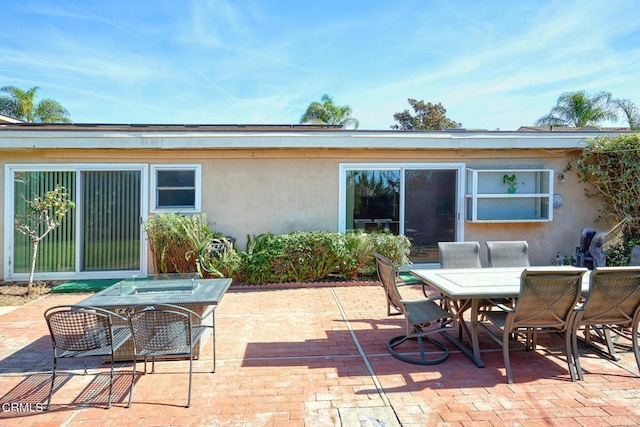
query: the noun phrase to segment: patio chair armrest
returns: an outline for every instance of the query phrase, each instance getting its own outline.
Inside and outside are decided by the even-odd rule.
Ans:
[[[502,302],[489,299],[486,301],[488,301],[494,306],[507,313],[512,313],[516,310],[512,307],[510,307],[503,304]]]
[[[441,295],[436,297],[424,298],[412,300],[405,300],[401,299],[400,302],[405,305],[415,305],[424,304],[425,302],[432,301],[436,301],[442,299]]]
[[[148,304],[148,307],[153,307],[157,309],[172,310],[186,314],[202,320],[203,316],[199,314],[194,311],[182,306],[166,303],[159,303],[155,304],[151,303],[153,304]],[[131,307],[129,310],[129,315],[133,314],[137,310],[147,305],[141,305],[139,306]]]
[[[106,315],[116,317],[120,319],[125,322],[128,322],[128,318],[127,317],[110,310],[102,308],[91,306],[79,305],[74,305],[74,307],[81,310],[83,309],[97,312]]]
[[[404,280],[399,284],[408,285],[423,285],[424,283],[424,282],[417,278],[411,278],[413,279]]]

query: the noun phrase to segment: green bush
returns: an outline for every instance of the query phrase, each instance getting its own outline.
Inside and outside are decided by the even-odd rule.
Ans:
[[[582,182],[589,185],[584,194],[588,197],[600,197],[602,205],[598,219],[607,219],[615,223],[622,221],[624,240],[628,241],[634,236],[640,234],[640,186],[637,181],[640,174],[640,133],[611,136],[606,136],[590,139],[580,155],[567,165],[567,171],[575,165],[577,174]]]
[[[198,263],[198,258],[201,250],[208,241],[215,237],[224,237],[219,233],[214,233],[208,228],[206,215],[202,214],[190,216],[174,213],[151,215],[144,224],[151,246],[157,273],[184,273],[200,271]]]
[[[606,266],[628,266],[630,262],[631,252],[635,246],[640,244],[640,237],[634,237],[629,239],[626,243],[619,243],[608,248],[606,252]]]
[[[373,251],[378,252],[388,257],[398,265],[405,265],[409,263],[408,257],[410,246],[408,238],[387,233],[364,233],[360,231],[350,231],[346,233],[336,233],[319,231],[299,232],[282,235],[263,234],[252,238],[247,236],[247,251],[239,251],[231,245],[223,257],[212,259],[209,265],[205,259],[203,266],[200,255],[206,244],[213,239],[225,239],[223,235],[210,230],[205,214],[189,216],[174,213],[151,215],[144,225],[148,235],[157,273],[180,273],[197,272],[204,276],[221,277],[232,277],[236,283],[253,284],[296,282],[311,282],[332,279],[356,279],[360,276],[371,278],[377,276]]]
[[[236,270],[235,280],[240,283],[251,284],[294,282],[308,282],[332,279],[355,279],[360,275],[368,277],[375,276],[375,262],[372,251],[377,251],[389,257],[399,265],[408,264],[409,239],[403,236],[395,236],[389,233],[376,233],[368,234],[352,231],[345,233],[315,232],[299,232],[277,236],[267,234],[248,239],[247,251],[239,255],[242,266]]]

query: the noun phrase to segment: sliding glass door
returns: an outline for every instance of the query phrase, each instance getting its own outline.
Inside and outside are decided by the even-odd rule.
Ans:
[[[412,262],[439,262],[438,242],[457,241],[456,224],[457,206],[456,202],[457,170],[452,170],[410,169],[404,171],[404,230],[403,234],[409,238],[412,244],[410,258]]]
[[[342,164],[341,169],[340,194],[340,230],[358,229],[367,232],[386,231],[407,236],[412,244],[410,258],[413,262],[428,263],[438,262],[438,242],[463,240],[463,229],[460,219],[460,208],[463,202],[463,195],[459,187],[465,165],[457,164]]]
[[[11,166],[7,176],[11,178],[11,214],[14,220],[23,221],[31,200],[37,195],[41,196],[58,185],[64,185],[76,207],[69,211],[59,226],[44,238],[39,245],[37,257],[36,272],[51,278],[68,278],[90,274],[97,277],[120,276],[142,272],[146,268],[143,247],[141,221],[146,211],[143,201],[143,194],[146,166],[108,166],[90,165],[82,166],[55,167],[57,169]],[[9,277],[19,278],[29,273],[31,266],[32,246],[30,239],[14,229],[9,247]]]
[[[141,177],[140,171],[82,171],[82,175],[81,236],[81,271],[140,270],[141,230]]]

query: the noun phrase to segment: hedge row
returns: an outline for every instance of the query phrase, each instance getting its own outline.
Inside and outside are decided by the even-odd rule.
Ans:
[[[154,256],[156,270],[160,273],[182,273],[209,270],[215,275],[233,278],[235,282],[254,285],[270,283],[301,282],[311,282],[336,279],[374,278],[376,273],[373,252],[378,252],[388,257],[398,265],[407,265],[410,246],[408,238],[387,233],[366,233],[355,231],[340,233],[321,231],[299,232],[282,235],[266,234],[248,238],[247,248],[243,251],[231,244],[223,257],[217,261],[215,269],[203,268],[200,252],[211,239],[226,239],[219,233],[212,232],[208,227],[205,215],[186,216],[179,214],[159,214],[150,218],[145,224]]]

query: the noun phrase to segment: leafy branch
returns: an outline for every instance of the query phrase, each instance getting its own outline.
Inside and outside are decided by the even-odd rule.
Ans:
[[[15,217],[14,226],[17,231],[29,237],[32,243],[32,258],[27,295],[31,292],[35,270],[39,243],[52,231],[59,226],[67,213],[70,209],[75,208],[75,203],[69,199],[69,194],[66,188],[57,184],[55,189],[46,192],[43,196],[35,195],[32,200],[27,200],[23,198],[27,206],[25,215]]]

